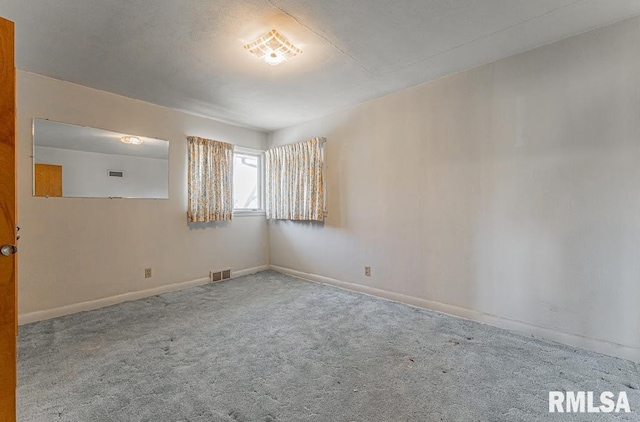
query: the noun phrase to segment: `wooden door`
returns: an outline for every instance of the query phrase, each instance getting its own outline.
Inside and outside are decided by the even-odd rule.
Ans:
[[[58,165],[44,164],[35,164],[34,168],[35,192],[35,196],[60,197],[62,196],[62,166]]]
[[[16,341],[17,329],[16,306],[16,232],[16,206],[15,149],[15,78],[14,55],[14,24],[0,17],[0,249],[0,421],[16,421]]]

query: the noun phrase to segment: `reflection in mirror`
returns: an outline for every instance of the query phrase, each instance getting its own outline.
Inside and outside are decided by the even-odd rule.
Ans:
[[[39,119],[33,119],[33,130],[34,196],[150,198],[167,200],[169,173],[168,159],[169,145],[168,141],[125,134]]]

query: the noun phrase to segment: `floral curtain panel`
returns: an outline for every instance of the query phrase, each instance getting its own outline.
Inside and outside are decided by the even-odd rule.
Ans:
[[[228,143],[196,137],[188,137],[188,222],[203,222],[231,220],[233,211],[232,186],[233,145]]]
[[[268,219],[324,221],[325,197],[324,164],[324,150],[325,138],[315,138],[308,141],[274,148],[266,151],[266,214]]]

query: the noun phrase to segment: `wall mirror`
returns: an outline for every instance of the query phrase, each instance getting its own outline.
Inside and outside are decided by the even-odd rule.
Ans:
[[[119,133],[105,130],[62,123],[41,119],[33,119],[33,195],[49,197],[131,198],[168,199],[169,167],[169,141]]]

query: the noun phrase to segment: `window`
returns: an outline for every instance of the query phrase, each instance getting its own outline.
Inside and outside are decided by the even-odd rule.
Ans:
[[[262,179],[263,167],[262,152],[236,147],[234,150],[233,175],[233,185],[234,207],[234,211],[263,211]]]

